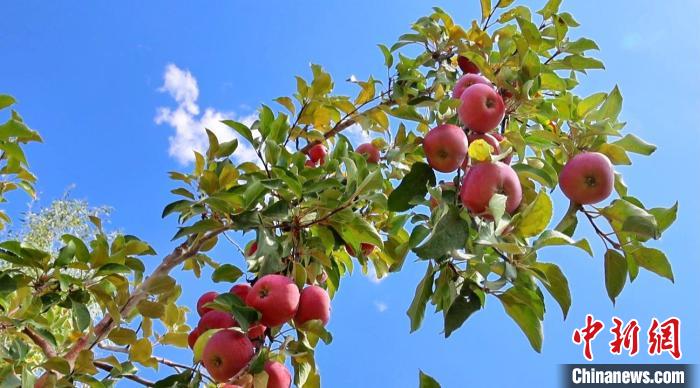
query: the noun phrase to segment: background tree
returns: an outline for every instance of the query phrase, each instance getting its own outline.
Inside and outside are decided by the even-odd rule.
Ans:
[[[587,54],[598,47],[590,38],[569,39],[568,30],[579,25],[570,13],[560,11],[560,1],[550,0],[534,14],[526,7],[484,0],[481,17],[464,29],[440,9],[418,20],[393,46],[379,45],[387,70],[386,78],[350,79],[360,90],[354,97],[333,94],[333,78],[318,65],[311,65],[312,79],[297,78],[296,93],[276,99],[279,111],[264,105],[252,126],[230,120],[224,121],[255,149],[260,161],[235,164],[229,157],[236,152],[237,140],[221,143],[210,131],[208,152],[196,154],[193,172],[171,172],[179,199],[165,207],[163,215],[177,214],[181,225],[174,237],[180,244],[146,277],[141,256],[156,254],[150,246],[132,235],[116,235],[110,242],[96,219],[96,235],[88,243],[73,235],[62,236],[63,246],[54,254],[9,241],[0,244],[2,258],[18,267],[35,268],[38,277],[21,270],[4,271],[0,279],[3,335],[11,339],[3,355],[5,381],[33,383],[36,367],[20,362],[31,346],[42,351],[40,385],[109,385],[122,378],[154,386],[190,386],[231,379],[240,385],[271,386],[284,381],[284,369],[273,361],[288,361],[294,370],[294,384],[305,387],[321,386],[313,352],[319,342],[332,342],[322,319],[271,325],[253,341],[247,340],[256,324],[271,322],[264,307],[233,292],[205,300],[198,308],[218,310],[238,327],[213,334],[219,342],[230,336],[236,346],[235,375],[214,370],[211,364],[178,365],[153,354],[153,344],[187,347],[190,329],[184,319],[189,308],[175,304],[182,288],[169,273],[177,268],[199,273],[204,266],[215,267],[211,281],[235,283],[244,275],[255,291],[272,278],[295,283],[297,292],[318,285],[332,297],[357,263],[365,272],[371,264],[380,278],[403,267],[410,251],[427,270],[408,309],[411,331],[419,328],[429,301],[442,314],[447,337],[491,299],[498,300],[537,351],[541,350],[545,291],[551,293],[566,317],[572,299],[565,276],[556,264],[537,261],[539,250],[552,245],[570,245],[594,254],[590,242],[574,238],[579,219],[590,225],[603,243],[607,291],[612,301],[642,268],[673,280],[670,264],[662,251],[646,246],[674,222],[677,208],[649,208],[629,193],[620,174],[613,174],[611,165],[631,164],[629,153],[650,155],[656,148],[624,130],[618,119],[623,99],[618,88],[584,97],[575,94],[580,75],[604,65]],[[255,238],[245,249],[246,270],[205,255],[228,232],[255,232]],[[567,188],[565,166],[577,177],[576,158],[603,155],[603,176],[583,174],[587,188],[603,186],[605,195],[580,195]],[[52,337],[42,313],[57,306],[71,312],[71,334],[66,339]],[[432,155],[429,134],[438,129],[454,136],[473,137],[462,179],[466,147],[441,147]],[[571,203],[564,217],[552,229],[553,203],[549,194],[560,182]],[[160,363],[181,371],[152,383],[137,376],[136,366],[157,367]],[[377,136],[370,145],[354,148],[342,132],[355,124]],[[502,109],[475,121],[473,107],[483,99],[485,110]],[[473,187],[492,187],[485,199],[468,192]],[[79,306],[89,302],[101,307],[97,318]],[[611,202],[593,206],[614,188],[617,197]],[[480,73],[484,80],[474,85],[462,73]],[[437,384],[429,377],[420,373],[421,385]],[[85,271],[84,279],[68,275],[73,270]],[[15,144],[21,135],[11,134],[6,137]],[[498,182],[473,180],[481,175]],[[229,364],[225,356],[215,363]]]

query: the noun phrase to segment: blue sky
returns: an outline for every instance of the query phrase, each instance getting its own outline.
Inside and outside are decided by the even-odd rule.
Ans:
[[[28,147],[32,170],[38,175],[42,204],[61,196],[68,186],[75,184],[72,196],[115,208],[111,226],[143,237],[163,255],[173,248],[174,219],[160,220],[161,209],[172,199],[166,171],[188,168],[180,146],[203,123],[225,116],[244,120],[258,105],[294,91],[296,74],[309,75],[308,63],[321,63],[335,78],[338,92],[352,90],[343,80],[354,74],[361,78],[384,72],[377,43],[392,43],[418,17],[429,12],[432,5],[440,5],[464,25],[479,14],[478,1],[384,1],[324,2],[319,0],[298,2],[52,2],[24,1],[4,4],[0,43],[0,92],[14,95],[27,122],[43,134],[46,143]],[[573,249],[549,249],[540,259],[558,263],[569,276],[574,302],[566,322],[551,299],[545,321],[545,340],[542,355],[531,350],[525,338],[495,300],[446,341],[441,334],[442,318],[429,312],[421,331],[410,335],[406,311],[426,264],[409,259],[402,272],[378,283],[359,275],[345,280],[333,304],[333,314],[329,328],[336,338],[331,346],[321,346],[317,353],[325,387],[416,387],[419,368],[449,387],[556,386],[559,364],[583,362],[581,348],[570,343],[571,334],[589,312],[608,325],[594,345],[595,362],[672,362],[670,356],[611,356],[606,349],[611,316],[639,320],[644,331],[652,317],[678,316],[683,322],[683,363],[700,362],[700,309],[696,300],[700,290],[697,274],[699,224],[697,151],[700,147],[696,115],[700,107],[698,70],[700,31],[695,19],[700,9],[698,2],[641,0],[633,2],[564,2],[563,8],[573,13],[582,26],[574,32],[597,40],[607,69],[582,78],[580,94],[607,91],[618,83],[625,98],[622,118],[628,122],[627,129],[660,146],[652,159],[635,158],[633,168],[621,168],[633,194],[650,206],[669,206],[677,199],[681,205],[678,221],[655,246],[666,251],[674,267],[676,285],[645,272],[623,291],[615,308],[609,302],[603,284],[602,248],[598,239],[590,238],[597,255],[592,259]],[[200,294],[212,288],[223,292],[227,287],[197,280],[189,273],[176,273],[186,289],[180,301],[192,306]],[[241,256],[224,243],[215,252],[218,260],[242,265]],[[11,194],[9,209],[16,214],[26,207],[26,197]],[[190,359],[188,351],[155,350],[182,361]],[[584,225],[579,235],[592,237]],[[535,9],[543,2],[530,2]]]

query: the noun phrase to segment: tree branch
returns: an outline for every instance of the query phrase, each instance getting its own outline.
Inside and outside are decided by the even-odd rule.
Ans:
[[[52,345],[43,337],[37,333],[32,329],[28,326],[21,331],[26,335],[39,347],[47,358],[56,357],[56,352]]]
[[[204,244],[230,228],[230,226],[223,226],[209,232],[190,246],[185,243],[177,247],[174,251],[164,258],[160,265],[153,272],[153,273],[134,289],[131,296],[120,310],[120,316],[128,316],[136,307],[138,303],[146,298],[148,294],[147,291],[155,280],[167,275],[174,268],[189,258],[197,254]],[[91,348],[97,343],[103,340],[115,326],[115,321],[111,315],[106,314],[94,328],[94,339],[89,347]],[[76,342],[69,350],[64,357],[72,368],[79,353],[88,346],[90,332],[79,338]]]
[[[356,123],[356,120],[352,117],[358,114],[357,112],[363,107],[370,103],[387,95],[392,91],[388,90],[383,92],[371,99],[361,104],[352,111],[346,114],[343,118],[338,121],[330,131],[324,134],[324,140],[331,138]],[[367,110],[359,115],[363,115],[368,113],[373,110],[381,107],[390,105],[393,101],[391,100],[387,100]],[[311,147],[322,142],[321,140],[317,140],[310,142],[299,151],[306,154]]]
[[[150,387],[155,385],[154,382],[147,380],[135,375],[129,374],[125,374],[120,376],[136,382],[144,386]],[[111,372],[114,368],[113,366],[107,363],[99,361],[93,361],[93,363],[96,367],[108,372]]]

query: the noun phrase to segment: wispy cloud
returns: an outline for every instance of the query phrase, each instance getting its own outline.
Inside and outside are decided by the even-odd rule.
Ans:
[[[355,148],[361,144],[371,142],[371,138],[369,135],[368,131],[363,130],[361,126],[357,124],[354,124],[349,127],[343,132],[348,138]]]
[[[374,301],[374,304],[378,312],[382,313],[386,311],[388,309],[388,305],[385,303],[381,301]]]
[[[199,87],[196,79],[189,70],[183,69],[174,64],[168,64],[165,69],[163,86],[158,90],[169,94],[177,104],[176,108],[168,107],[158,107],[155,119],[156,124],[167,124],[175,130],[174,134],[169,137],[169,155],[184,165],[194,161],[194,151],[203,152],[207,149],[208,143],[205,128],[214,132],[220,142],[230,141],[234,138],[239,139],[239,145],[233,156],[238,161],[255,161],[257,157],[252,147],[239,137],[237,133],[219,121],[227,119],[233,119],[249,125],[256,119],[254,114],[242,116],[232,112],[220,111],[214,108],[207,107],[202,114],[197,102],[199,95]]]

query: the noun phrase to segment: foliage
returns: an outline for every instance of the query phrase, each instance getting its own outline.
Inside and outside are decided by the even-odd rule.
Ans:
[[[75,235],[62,236],[63,245],[55,254],[9,241],[0,244],[0,257],[15,265],[0,276],[0,306],[4,312],[0,325],[14,340],[5,348],[0,376],[9,382],[33,381],[34,366],[19,362],[30,346],[42,349],[45,378],[63,385],[78,381],[93,386],[108,386],[121,377],[147,384],[136,373],[136,365],[151,367],[172,363],[153,354],[154,344],[187,347],[186,307],[176,305],[181,288],[169,274],[175,268],[193,271],[199,277],[204,266],[214,266],[214,282],[234,282],[246,272],[254,280],[268,273],[283,273],[300,284],[318,283],[334,295],[339,289],[343,277],[359,265],[365,273],[371,265],[379,277],[401,270],[410,252],[427,267],[408,312],[411,330],[420,328],[428,302],[442,313],[447,337],[494,297],[524,333],[534,350],[541,351],[546,290],[567,314],[572,300],[565,274],[556,264],[537,261],[541,248],[566,244],[594,254],[588,241],[574,239],[579,217],[589,223],[605,245],[605,285],[613,302],[627,281],[636,279],[640,267],[672,280],[671,267],[663,252],[647,245],[673,223],[678,208],[648,208],[630,194],[619,173],[616,177],[617,198],[603,207],[571,205],[562,220],[551,228],[554,211],[550,193],[557,188],[558,174],[568,159],[582,150],[601,151],[616,165],[631,164],[630,153],[650,155],[656,148],[627,132],[618,118],[623,100],[618,88],[584,97],[575,92],[581,76],[604,65],[589,54],[599,47],[589,38],[570,39],[568,32],[579,25],[571,14],[560,10],[560,0],[550,0],[535,15],[525,6],[511,6],[512,1],[482,1],[482,18],[462,28],[440,9],[420,19],[392,46],[379,45],[388,73],[387,79],[350,80],[360,89],[355,97],[333,94],[333,78],[318,65],[311,65],[311,79],[297,78],[296,93],[276,99],[278,110],[264,104],[252,126],[230,120],[224,121],[254,148],[260,160],[234,164],[237,140],[220,143],[211,131],[207,153],[196,153],[192,172],[170,172],[178,199],[166,206],[162,216],[177,215],[181,226],[174,236],[179,245],[145,278],[142,256],[155,254],[148,244],[131,235],[118,235],[110,242],[98,225],[96,237],[87,244]],[[459,74],[456,57],[465,56],[509,98],[501,131],[516,156],[513,164],[523,189],[523,203],[513,215],[506,214],[502,195],[491,200],[492,219],[471,215],[459,203],[453,187],[436,184],[440,177],[460,185],[460,174],[437,176],[426,164],[420,141],[430,128],[443,123],[459,124],[455,113],[460,101],[449,98]],[[297,386],[313,387],[321,385],[313,352],[320,339],[329,344],[332,336],[316,324],[287,330],[272,329],[248,371],[258,380],[265,359],[290,360]],[[247,269],[221,264],[205,254],[228,232],[254,232],[258,250],[245,257]],[[355,124],[377,137],[371,142],[385,153],[379,164],[368,163],[342,133]],[[45,312],[56,306],[71,311],[70,335],[58,338],[48,330]],[[154,386],[191,386],[209,382],[197,365],[162,380]],[[211,304],[247,322],[258,314],[227,295]],[[332,148],[323,165],[306,167],[306,151],[320,142]],[[92,301],[100,306],[101,317],[92,316],[84,306]],[[420,372],[420,386],[438,386],[434,379]],[[118,354],[95,359],[94,346]],[[442,201],[430,212],[426,193]],[[75,268],[89,274],[81,280],[67,274]],[[361,244],[372,244],[379,249],[364,253]],[[14,268],[34,268],[38,277]],[[96,368],[109,372],[106,377],[98,375]],[[273,339],[283,344],[273,348]]]

